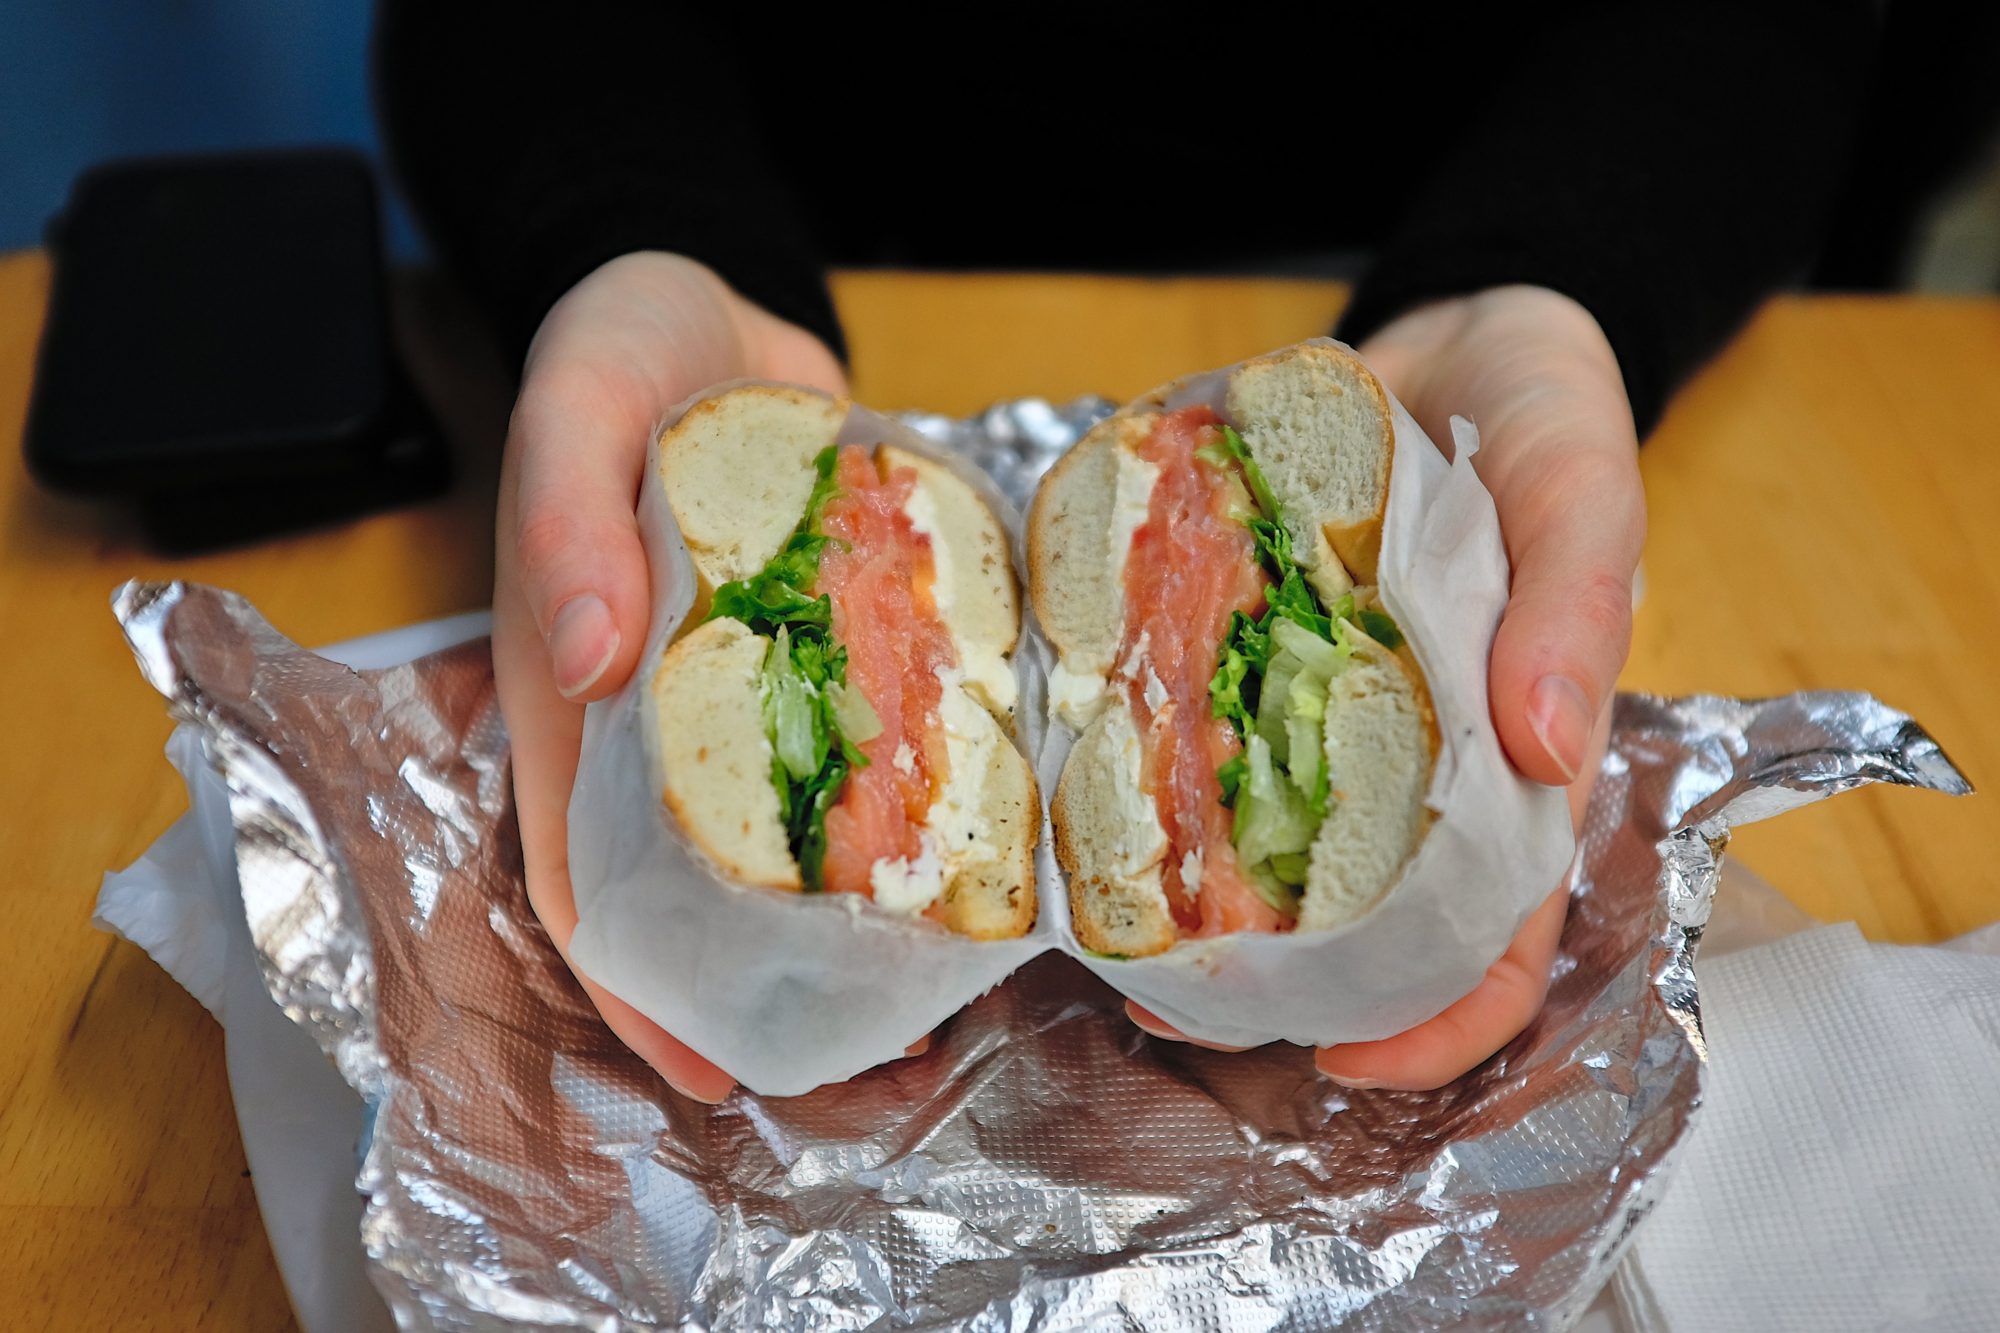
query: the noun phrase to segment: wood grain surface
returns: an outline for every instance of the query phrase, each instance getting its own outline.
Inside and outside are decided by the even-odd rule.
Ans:
[[[0,672],[11,758],[0,770],[0,898],[0,1214],[0,1321],[26,1314],[28,1327],[290,1328],[290,1312],[260,1224],[229,1100],[219,1028],[140,951],[93,930],[88,919],[100,874],[130,861],[184,808],[179,782],[160,754],[169,729],[159,700],[140,682],[107,609],[112,587],[131,576],[192,578],[240,590],[294,639],[326,643],[485,604],[490,585],[492,501],[506,410],[505,375],[448,298],[424,282],[399,289],[407,350],[455,441],[461,478],[448,498],[228,554],[167,561],[145,551],[130,522],[101,506],[49,496],[23,475],[18,444],[50,275],[44,256],[0,257],[0,609],[10,635]],[[2000,456],[2000,302],[1795,298],[1777,301],[1678,400],[1643,458],[1653,522],[1628,688],[1755,695],[1822,687],[1869,688],[1926,722],[1976,782],[2000,775]],[[1324,331],[1345,298],[1340,285],[1266,280],[1167,280],[872,273],[842,275],[835,288],[856,352],[855,391],[873,406],[963,412],[1015,395],[1131,394],[1171,377]],[[1734,850],[1814,916],[1855,920],[1875,939],[1934,941],[2000,918],[2000,827],[1985,802],[1872,789],[1740,832]]]

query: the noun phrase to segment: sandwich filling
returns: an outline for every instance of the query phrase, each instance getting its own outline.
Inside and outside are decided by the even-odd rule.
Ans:
[[[1181,935],[1195,937],[1293,929],[1316,835],[1332,803],[1323,725],[1330,682],[1353,656],[1360,635],[1394,649],[1402,639],[1389,617],[1345,594],[1328,604],[1296,560],[1278,503],[1239,435],[1208,407],[1191,407],[1162,415],[1139,448],[1139,458],[1156,471],[1145,520],[1132,534],[1124,571],[1123,641],[1112,681],[1137,727],[1140,788],[1152,797],[1165,843],[1158,863],[1162,892]]]
[[[1235,617],[1261,609],[1267,584],[1250,530],[1237,518],[1245,497],[1232,466],[1221,466],[1196,456],[1220,440],[1221,421],[1207,408],[1189,408],[1163,416],[1139,448],[1140,458],[1157,469],[1145,520],[1133,533],[1124,571],[1125,623],[1117,679],[1140,736],[1142,788],[1153,796],[1167,845],[1161,864],[1162,887],[1173,917],[1184,935],[1211,935],[1246,929],[1281,930],[1285,920],[1248,884],[1231,841],[1231,812],[1222,804],[1218,770],[1237,759],[1243,742],[1227,721],[1213,715],[1208,694],[1218,646]]]
[[[717,589],[709,616],[732,616],[772,639],[759,686],[766,731],[773,749],[772,772],[791,847],[806,890],[857,893],[902,913],[934,912],[954,847],[941,849],[930,828],[934,814],[966,803],[951,781],[956,758],[946,718],[963,673],[936,598],[937,567],[932,541],[908,512],[920,482],[913,468],[885,468],[861,445],[826,449],[816,461],[819,477],[803,518],[781,552],[755,577]]]

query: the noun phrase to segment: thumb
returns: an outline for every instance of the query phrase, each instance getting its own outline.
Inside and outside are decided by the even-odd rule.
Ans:
[[[621,686],[634,668],[649,621],[650,578],[634,512],[645,452],[636,445],[650,425],[618,407],[618,396],[592,392],[587,381],[529,375],[510,425],[511,488],[504,484],[500,557],[510,564],[535,625],[547,646],[553,683],[564,697],[580,702],[602,698]]]
[[[1633,577],[1645,532],[1643,494],[1633,446],[1612,430],[1604,440],[1550,443],[1511,453],[1506,479],[1494,488],[1513,569],[1510,597],[1494,643],[1488,687],[1496,728],[1512,762],[1529,778],[1552,785],[1574,782],[1585,766],[1594,726],[1613,691],[1631,642]]]

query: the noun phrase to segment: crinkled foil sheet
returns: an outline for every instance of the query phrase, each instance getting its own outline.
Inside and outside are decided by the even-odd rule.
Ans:
[[[389,670],[353,673],[289,644],[236,595],[186,584],[129,585],[116,606],[143,670],[182,721],[198,725],[231,793],[242,894],[270,992],[373,1104],[359,1184],[368,1201],[362,1238],[378,1285],[407,1328],[1076,1329],[1562,1328],[1587,1305],[1660,1192],[1700,1107],[1703,1056],[1692,962],[1730,825],[1870,781],[1963,791],[1963,781],[1921,727],[1864,695],[1819,692],[1762,702],[1625,696],[1591,812],[1559,969],[1546,1009],[1528,1032],[1476,1072],[1439,1093],[1349,1092],[1321,1080],[1295,1047],[1225,1055],[1149,1039],[1123,1019],[1115,996],[1072,962],[1045,955],[951,1021],[926,1054],[793,1100],[737,1095],[716,1109],[681,1100],[609,1036],[539,927],[522,887],[506,747],[483,641]],[[919,426],[973,453],[1017,496],[1108,404],[1010,404],[970,423],[919,418]]]

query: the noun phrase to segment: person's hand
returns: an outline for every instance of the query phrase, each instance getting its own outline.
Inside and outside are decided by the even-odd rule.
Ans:
[[[498,504],[493,646],[496,686],[512,740],[513,772],[528,895],[564,958],[577,921],[568,869],[566,812],[578,760],[584,703],[615,693],[633,672],[650,620],[650,577],[634,513],[650,433],[668,408],[712,384],[733,378],[760,377],[844,391],[842,368],[820,341],[738,296],[708,268],[674,255],[639,252],[613,260],[586,277],[549,311],[530,346],[509,431]],[[712,1103],[729,1093],[734,1080],[579,972],[579,979],[615,1034],[683,1094]]]
[[[1565,787],[1578,826],[1604,751],[1616,678],[1629,650],[1633,580],[1646,528],[1633,419],[1613,351],[1592,316],[1573,300],[1546,289],[1514,285],[1420,307],[1386,326],[1359,350],[1433,440],[1449,448],[1451,415],[1465,415],[1479,427],[1481,446],[1474,465],[1495,499],[1512,573],[1511,595],[1492,650],[1489,699],[1498,735],[1515,767],[1532,780]],[[1478,987],[1433,1019],[1386,1040],[1322,1048],[1315,1060],[1323,1073],[1346,1086],[1427,1089],[1445,1084],[1484,1061],[1525,1028],[1543,1002],[1566,911],[1568,888],[1562,885],[1536,911]],[[1128,1005],[1136,1022],[1158,1035],[1179,1036],[1146,1011]]]

